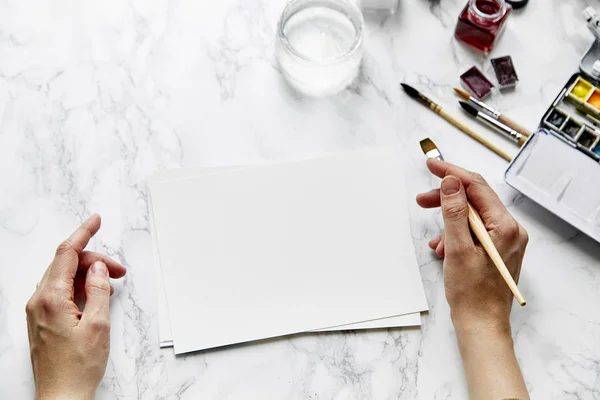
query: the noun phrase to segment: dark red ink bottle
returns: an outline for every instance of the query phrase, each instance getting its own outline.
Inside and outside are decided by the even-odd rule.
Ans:
[[[459,17],[455,32],[456,39],[476,48],[488,55],[493,49],[497,40],[503,32],[508,17],[513,8],[503,0],[469,0]]]

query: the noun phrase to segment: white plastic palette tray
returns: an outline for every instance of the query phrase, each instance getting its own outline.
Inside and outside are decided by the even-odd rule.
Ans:
[[[507,169],[505,179],[508,184],[600,243],[600,164],[592,158],[567,143],[552,133],[544,129],[540,130],[532,135]]]

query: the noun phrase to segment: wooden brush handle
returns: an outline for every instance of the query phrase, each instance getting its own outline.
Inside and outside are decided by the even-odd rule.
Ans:
[[[526,142],[528,138],[529,137],[523,134],[521,138],[518,141],[519,148],[520,147],[522,147],[525,142]]]
[[[531,135],[531,132],[526,129],[509,118],[503,114],[497,119],[501,122],[522,134],[527,138]]]
[[[526,302],[519,290],[511,274],[508,270],[493,242],[480,216],[470,203],[468,203],[468,216],[471,229],[480,242],[487,253],[492,260],[513,294],[521,306],[525,306]]]
[[[452,116],[442,109],[440,109],[439,114],[441,116],[453,125],[471,137],[509,162],[512,161],[512,157],[497,146],[489,141],[485,138],[461,122],[457,120]]]

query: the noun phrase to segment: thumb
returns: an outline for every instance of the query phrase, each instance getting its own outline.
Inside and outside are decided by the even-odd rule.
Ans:
[[[446,250],[446,254],[457,252],[461,252],[475,245],[474,244],[469,228],[468,213],[468,204],[465,189],[460,180],[456,176],[448,175],[442,180],[440,193],[441,201],[441,207],[445,226],[444,245]]]
[[[89,324],[96,328],[103,329],[110,329],[109,308],[109,301],[111,288],[110,286],[108,270],[105,264],[101,261],[97,261],[88,269],[86,277],[85,284],[86,303],[81,320],[84,323]]]

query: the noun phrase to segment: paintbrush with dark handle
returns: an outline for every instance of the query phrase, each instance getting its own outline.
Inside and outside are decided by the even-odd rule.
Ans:
[[[468,218],[471,229],[494,264],[507,284],[513,294],[521,306],[525,306],[526,302],[519,290],[516,283],[494,244],[480,216],[469,201],[468,204]],[[433,158],[444,161],[442,154],[432,140],[427,138],[420,141],[421,148],[428,158]]]
[[[402,82],[401,85],[405,91],[411,98],[415,99],[427,107],[460,130],[468,135],[509,162],[512,161],[512,157],[497,146],[489,141],[485,138],[449,114],[440,106],[428,98],[412,87]]]
[[[460,105],[467,113],[507,138],[520,146],[524,144],[527,139],[526,136],[482,112],[478,111],[475,107],[468,103],[459,100]]]
[[[477,99],[460,89],[454,87],[454,90],[459,96],[468,101],[474,105],[484,113],[496,120],[511,128],[525,136],[528,137],[532,134],[530,131],[518,124],[504,114],[496,110],[487,104],[482,101]]]

